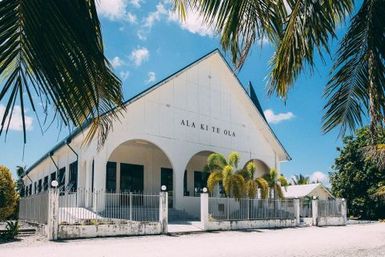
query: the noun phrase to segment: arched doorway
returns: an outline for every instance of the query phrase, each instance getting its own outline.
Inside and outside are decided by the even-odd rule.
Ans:
[[[259,177],[263,177],[265,175],[269,173],[270,169],[268,165],[263,161],[259,159],[250,159],[245,165],[245,167],[248,163],[253,162],[255,164],[256,170],[254,174],[255,179],[256,178]]]
[[[207,159],[209,155],[213,153],[212,151],[201,151],[192,156],[186,166],[184,176],[184,196],[190,196],[199,197],[201,192],[203,188],[207,186],[207,179],[209,174],[204,171],[204,168],[207,163]]]
[[[130,140],[123,143],[113,150],[106,164],[106,191],[119,193],[130,192],[144,194],[158,194],[162,185],[166,185],[169,193],[169,207],[173,207],[173,169],[171,161],[163,150],[158,146],[146,140],[138,139]]]

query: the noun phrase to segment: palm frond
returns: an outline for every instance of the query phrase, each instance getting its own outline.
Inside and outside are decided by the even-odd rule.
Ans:
[[[327,132],[340,125],[340,135],[344,135],[347,130],[353,131],[357,126],[361,126],[363,122],[363,116],[369,113],[374,126],[382,124],[385,112],[385,31],[385,18],[383,14],[385,11],[385,6],[382,1],[370,0],[365,0],[357,13],[353,18],[349,28],[341,43],[337,54],[337,58],[334,64],[331,72],[332,76],[326,87],[324,96],[329,99],[324,108],[326,112],[323,117],[323,130]]]
[[[297,175],[295,175],[293,179],[292,177],[292,181],[294,185],[302,185],[309,184],[310,182],[310,178],[307,176],[305,176],[301,174]]]
[[[238,167],[238,162],[239,164],[240,157],[239,153],[235,152],[231,152],[228,157],[228,163],[236,168]]]
[[[336,26],[353,8],[353,0],[327,1],[299,0],[287,0],[288,17],[287,20],[283,25],[283,34],[278,42],[277,49],[271,61],[271,70],[268,94],[276,93],[280,97],[286,98],[289,90],[300,73],[307,64],[311,69],[314,65],[314,53],[317,49],[319,55],[323,58],[322,49],[329,53],[329,49],[328,42],[330,38],[336,38],[335,32]]]
[[[0,102],[5,102],[5,110],[0,127],[0,134],[8,131],[13,110],[16,104],[20,104],[23,123],[24,141],[26,140],[25,111],[28,104],[35,113],[36,98],[41,99],[45,110],[49,104],[52,108],[64,125],[71,125],[79,127],[88,120],[99,117],[93,124],[102,128],[99,132],[101,144],[105,140],[105,136],[112,126],[112,120],[117,116],[112,112],[108,115],[100,116],[122,103],[121,82],[112,72],[104,55],[103,44],[98,17],[96,11],[94,0],[76,1],[32,0],[28,1],[20,0],[2,0],[0,6]]]
[[[222,181],[223,185],[226,195],[230,195],[231,193],[231,189],[232,183],[231,178],[233,174],[233,167],[229,165],[227,165],[223,168],[222,175],[223,176]]]
[[[244,179],[241,175],[237,174],[233,174],[231,177],[230,182],[231,185],[230,190],[230,195],[238,199],[243,198],[245,195],[245,188],[246,188]]]
[[[254,198],[257,196],[258,188],[256,182],[253,180],[246,180],[245,183],[245,188],[246,196],[253,199]]]
[[[284,199],[284,196],[282,188],[279,184],[276,184],[274,187],[274,191],[275,197],[278,197],[280,199]]]
[[[203,18],[206,23],[214,27],[221,37],[221,43],[223,50],[231,52],[232,60],[237,68],[241,68],[244,63],[246,58],[255,42],[264,40],[267,38],[273,40],[280,31],[281,27],[281,17],[285,10],[284,0],[240,0],[236,1],[230,0],[174,0],[174,6],[182,18],[185,17],[186,10],[190,9],[199,13]]]
[[[261,191],[261,197],[262,199],[266,199],[268,196],[269,188],[268,183],[264,178],[260,177],[261,178],[257,178],[254,180],[257,186]]]
[[[289,184],[285,176],[281,175],[278,177],[278,181],[279,181],[281,186],[286,187],[289,185]]]
[[[207,160],[207,164],[209,168],[211,171],[215,171],[219,170],[221,171],[227,164],[227,162],[224,156],[218,153],[213,153],[211,154],[210,154]]]
[[[207,182],[207,187],[209,192],[212,193],[214,190],[215,186],[221,182],[223,178],[222,173],[220,172],[211,172],[209,176]]]

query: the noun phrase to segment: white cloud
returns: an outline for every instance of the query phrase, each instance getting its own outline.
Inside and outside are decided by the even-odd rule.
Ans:
[[[146,40],[147,39],[147,35],[151,32],[152,26],[153,26],[155,22],[157,22],[161,21],[162,17],[167,17],[165,16],[169,13],[164,4],[165,3],[160,2],[156,5],[156,10],[152,12],[151,12],[143,19],[142,24],[140,28],[137,33],[138,38],[142,40]]]
[[[122,80],[123,81],[124,81],[129,77],[130,73],[129,71],[121,71],[119,74],[119,75]]]
[[[21,112],[21,108],[19,105],[15,105],[14,109],[12,113],[12,118],[9,125],[9,130],[20,131],[24,130],[23,129],[23,124]],[[32,130],[32,128],[33,118],[25,114],[25,122],[26,130]],[[5,112],[5,107],[2,105],[0,105],[0,120],[2,120]],[[7,126],[7,124],[6,122],[4,130]]]
[[[156,10],[150,13],[143,19],[142,24],[137,32],[138,38],[142,40],[146,40],[148,35],[151,31],[154,24],[163,20],[163,19],[167,19],[167,21],[172,22],[178,24],[181,28],[190,32],[196,34],[203,36],[213,36],[216,34],[213,26],[209,26],[204,22],[202,17],[196,12],[189,10],[187,12],[185,21],[180,20],[176,11],[172,9],[171,1],[165,0],[161,0],[156,6]]]
[[[129,1],[131,5],[137,8],[140,8],[141,6],[142,0],[131,0]]]
[[[137,48],[132,51],[130,55],[130,60],[134,62],[135,66],[140,66],[143,62],[148,60],[150,54],[148,49],[144,47],[140,48]]]
[[[137,19],[135,15],[127,11],[127,0],[100,0],[97,4],[97,10],[99,15],[113,21],[119,20],[126,21],[130,23],[136,23]]]
[[[119,67],[123,65],[124,65],[124,61],[119,57],[117,56],[115,57],[110,61],[112,66],[114,69]]]
[[[295,116],[292,112],[280,113],[275,114],[273,110],[272,109],[268,109],[264,111],[264,114],[268,122],[272,124],[277,124],[283,121],[289,120],[295,117]]]
[[[145,82],[147,84],[154,82],[156,80],[156,76],[155,72],[148,72],[147,76],[147,80],[146,78]]]
[[[196,12],[191,10],[186,12],[186,19],[183,21],[179,18],[177,13],[174,11],[169,11],[168,20],[174,22],[178,23],[181,28],[190,32],[194,34],[197,34],[201,36],[209,36],[211,37],[215,35],[215,30],[213,26],[209,26],[204,22],[202,17]]]
[[[324,184],[325,185],[329,185],[329,176],[326,174],[320,171],[317,171],[313,172],[310,176],[310,181],[313,182],[320,182]]]
[[[129,23],[136,23],[137,19],[136,15],[132,14],[131,12],[127,12],[126,19]]]

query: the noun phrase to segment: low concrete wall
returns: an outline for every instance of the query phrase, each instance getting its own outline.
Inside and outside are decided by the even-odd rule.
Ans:
[[[87,238],[102,237],[114,236],[135,235],[150,235],[161,234],[161,224],[158,222],[140,222],[130,221],[126,224],[111,224],[89,225],[59,225],[58,238],[61,239]]]
[[[341,226],[346,225],[346,219],[345,221],[344,217],[318,217],[317,222],[317,226]]]
[[[297,225],[296,219],[286,219],[284,220],[251,220],[229,221],[208,221],[206,227],[207,225],[206,230],[229,230],[250,229],[254,229],[273,228],[296,227]]]
[[[312,226],[313,224],[313,219],[310,217],[305,217],[307,218],[302,218],[302,224],[306,226]]]

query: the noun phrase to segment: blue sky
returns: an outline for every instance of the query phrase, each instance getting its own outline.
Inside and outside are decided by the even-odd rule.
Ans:
[[[220,48],[219,39],[210,27],[203,26],[196,15],[190,14],[185,23],[181,23],[170,9],[170,4],[164,0],[99,0],[100,4],[98,9],[104,38],[106,55],[111,62],[117,75],[122,79],[124,95],[126,99],[145,89],[170,74],[216,48]],[[312,74],[308,71],[301,74],[290,93],[286,103],[274,96],[268,97],[266,93],[266,79],[269,68],[268,64],[274,50],[267,42],[262,42],[254,47],[242,70],[238,74],[242,83],[247,86],[248,80],[252,82],[273,129],[293,158],[290,162],[282,164],[281,171],[288,177],[300,173],[322,179],[330,170],[337,153],[336,148],[340,143],[337,130],[324,136],[321,130],[321,118],[325,101],[322,97],[322,92],[328,78],[328,74],[331,63],[327,57],[325,64],[317,59],[317,67]],[[16,117],[13,121],[6,139],[2,135],[0,143],[0,163],[5,165],[14,170],[16,165],[30,165],[55,144],[69,133],[69,129],[65,127],[60,127],[56,121],[43,134],[32,111],[27,112],[28,117],[27,124],[29,128],[23,158],[23,141],[21,129],[21,123],[16,111]],[[339,34],[343,33],[346,29],[343,25],[339,30]],[[5,103],[0,103],[0,116],[3,107]],[[332,42],[334,53],[336,42]]]

